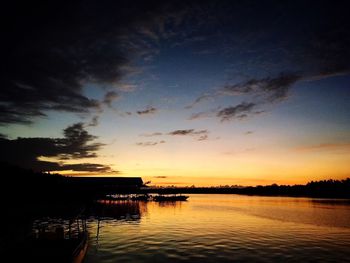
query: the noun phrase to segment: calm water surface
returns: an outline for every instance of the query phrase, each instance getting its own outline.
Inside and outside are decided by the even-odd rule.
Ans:
[[[276,197],[257,197],[234,195],[204,195],[190,195],[189,201],[172,203],[140,202],[118,202],[101,206],[97,216],[89,220],[90,245],[85,262],[237,262],[350,262],[350,202],[338,200],[334,201],[322,199]]]

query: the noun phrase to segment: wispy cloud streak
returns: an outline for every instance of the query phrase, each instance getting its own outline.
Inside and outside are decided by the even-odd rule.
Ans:
[[[157,109],[154,107],[148,107],[144,110],[141,110],[137,111],[138,116],[139,115],[143,115],[154,114],[157,112]]]
[[[151,137],[160,136],[164,134],[160,132],[154,132],[152,133],[147,133],[141,134],[138,136],[147,137]]]
[[[222,121],[226,121],[234,119],[243,119],[248,117],[248,114],[250,114],[256,106],[256,104],[243,102],[243,103],[230,107],[225,108],[221,110],[217,113],[217,118],[218,116],[221,120]]]
[[[223,94],[236,96],[239,95],[251,95],[256,96],[260,98],[261,103],[272,103],[279,102],[287,98],[290,89],[292,85],[302,78],[301,76],[296,74],[290,73],[282,73],[275,77],[269,77],[258,79],[253,78],[241,83],[236,84],[232,85],[226,85],[222,90]]]
[[[350,143],[344,142],[346,143],[324,143],[313,145],[308,145],[297,147],[296,150],[302,152],[310,152],[325,151],[329,151],[346,150],[347,152],[350,151]]]
[[[167,142],[165,140],[161,140],[159,141],[153,141],[141,142],[137,142],[136,145],[139,146],[147,147],[150,146],[155,146],[159,144],[163,144]]]

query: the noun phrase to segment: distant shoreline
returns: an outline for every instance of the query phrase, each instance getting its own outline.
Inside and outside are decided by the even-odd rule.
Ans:
[[[269,196],[292,197],[324,198],[339,199],[350,199],[350,178],[341,181],[335,180],[330,180],[311,182],[305,185],[295,185],[291,186],[287,185],[277,185],[275,184],[266,186],[232,187],[148,187],[141,189],[141,192],[146,193],[157,193],[170,194],[174,193],[189,194],[234,194],[254,196]]]

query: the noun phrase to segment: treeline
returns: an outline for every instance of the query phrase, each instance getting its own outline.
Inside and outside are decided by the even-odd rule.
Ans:
[[[146,189],[143,191],[168,194],[175,193],[196,193],[219,194],[236,194],[253,195],[276,196],[310,197],[321,198],[350,198],[350,178],[343,180],[331,180],[312,181],[304,185],[279,185],[275,184],[264,186],[251,186],[247,187],[231,186],[207,187],[165,187],[163,188],[157,187]]]

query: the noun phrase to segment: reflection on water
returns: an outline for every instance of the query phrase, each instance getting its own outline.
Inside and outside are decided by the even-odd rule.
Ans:
[[[115,201],[107,200],[101,200],[94,204],[94,206],[90,208],[87,214],[92,217],[104,220],[110,219],[111,220],[139,220],[143,214],[147,213],[147,207],[146,202],[126,200],[119,200]]]
[[[191,195],[187,202],[172,202],[168,203],[146,202],[118,202],[100,203],[93,212],[88,224],[90,235],[90,248],[85,262],[228,262],[269,262],[273,261],[302,262],[344,262],[350,258],[350,206],[348,201],[319,199],[276,197],[257,197],[233,195]]]

